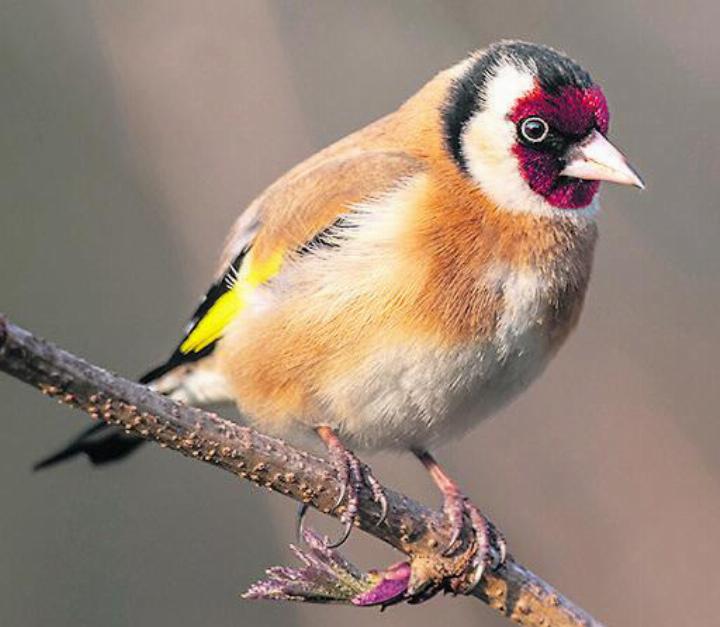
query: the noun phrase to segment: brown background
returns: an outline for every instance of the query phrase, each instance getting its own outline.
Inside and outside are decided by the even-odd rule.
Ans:
[[[614,1],[610,2],[480,1],[427,2],[190,0],[1,0],[0,5],[0,308],[27,327],[121,373],[134,376],[168,352],[209,277],[226,229],[243,206],[286,168],[334,139],[394,108],[428,78],[472,49],[503,37],[529,38],[569,50],[604,85],[614,114],[613,135],[645,176],[649,190],[605,189],[599,251],[587,307],[579,330],[541,381],[499,417],[438,454],[507,533],[515,554],[611,626],[718,625],[720,541],[720,423],[717,410],[720,283],[718,116],[720,112],[718,2]],[[473,599],[438,599],[423,607],[385,612],[249,603],[237,597],[268,565],[289,561],[293,505],[201,465],[149,447],[128,463],[92,472],[83,460],[34,476],[30,464],[86,424],[84,416],[50,404],[36,393],[4,378],[0,380],[0,622],[1,626],[240,625],[371,625],[505,624]],[[411,458],[373,457],[378,477],[434,504],[439,496]],[[386,564],[395,556],[357,535],[345,551],[365,566]]]

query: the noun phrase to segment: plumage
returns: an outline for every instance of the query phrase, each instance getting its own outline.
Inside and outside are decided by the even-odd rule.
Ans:
[[[366,481],[378,501],[385,499],[378,484],[347,448],[412,450],[429,470],[445,495],[445,510],[459,534],[468,515],[478,540],[473,565],[478,577],[493,541],[502,562],[504,543],[428,454],[428,448],[455,437],[504,405],[539,376],[577,323],[589,280],[596,237],[597,191],[600,179],[642,186],[642,182],[607,139],[609,117],[604,93],[577,63],[550,48],[521,42],[500,42],[439,73],[394,112],[317,153],[282,176],[248,207],[231,231],[214,282],[169,361],[142,379],[161,392],[194,405],[233,399],[247,418],[262,430],[296,440],[321,438],[348,487],[344,522],[353,524],[359,486]],[[52,460],[83,452],[100,459],[96,443],[80,439]]]
[[[546,355],[551,354],[576,318],[588,277],[595,232],[594,225],[569,225],[559,231],[538,219],[513,217],[524,222],[524,235],[510,234],[503,215],[474,211],[458,198],[455,206],[444,193],[441,210],[428,202],[429,172],[407,179],[396,191],[361,207],[347,219],[357,225],[337,248],[322,250],[289,267],[258,296],[257,315],[250,311],[233,321],[217,356],[231,383],[241,409],[265,430],[281,434],[298,425],[331,424],[348,441],[362,446],[407,448],[441,439],[435,430],[413,429],[408,422],[399,429],[384,428],[378,421],[398,422],[401,415],[411,422],[413,412],[434,415],[419,419],[433,422],[454,416],[456,403],[465,401],[457,390],[478,391],[491,382],[498,368],[511,362],[516,342],[530,325],[547,336]],[[443,388],[437,373],[452,368],[456,363],[463,364]],[[371,402],[365,392],[387,388],[386,395]],[[463,356],[474,354],[481,372],[475,372]],[[534,289],[518,290],[523,277],[530,277]],[[493,367],[486,364],[497,349],[500,362]],[[442,435],[453,435],[455,429],[441,429]],[[363,433],[365,426],[374,430],[374,437]],[[399,396],[404,385],[411,393]]]

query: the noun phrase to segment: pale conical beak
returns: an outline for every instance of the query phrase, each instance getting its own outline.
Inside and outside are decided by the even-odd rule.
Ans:
[[[570,149],[566,166],[560,173],[566,176],[589,180],[600,180],[635,186],[641,189],[645,188],[643,181],[630,165],[620,151],[616,148],[599,132],[595,129],[586,140]]]

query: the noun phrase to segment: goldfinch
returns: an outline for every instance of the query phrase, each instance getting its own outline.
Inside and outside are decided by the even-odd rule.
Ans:
[[[170,359],[141,379],[160,392],[191,405],[232,400],[258,429],[286,438],[321,438],[343,482],[345,538],[357,513],[359,488],[366,484],[380,504],[386,503],[380,485],[351,450],[412,451],[428,470],[444,496],[444,509],[458,539],[468,518],[479,547],[473,566],[479,574],[490,557],[502,559],[505,543],[428,452],[434,446],[460,435],[511,400],[542,372],[577,323],[589,279],[596,236],[597,192],[601,180],[643,187],[641,179],[607,138],[610,116],[603,91],[577,63],[548,46],[506,40],[479,51],[432,79],[396,111],[348,136],[299,164],[269,187],[242,213],[230,234],[214,281]],[[40,467],[84,452],[97,464],[120,458],[138,445],[138,441],[98,424]]]

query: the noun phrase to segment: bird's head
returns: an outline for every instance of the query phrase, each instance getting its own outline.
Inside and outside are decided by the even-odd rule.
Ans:
[[[644,187],[641,180],[622,155],[606,138],[609,126],[608,106],[603,92],[586,71],[565,55],[545,46],[515,41],[498,43],[471,57],[458,67],[442,114],[446,145],[458,167],[478,185],[494,204],[505,210],[546,215],[577,215],[581,212],[593,212],[600,180]]]

